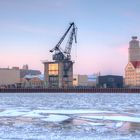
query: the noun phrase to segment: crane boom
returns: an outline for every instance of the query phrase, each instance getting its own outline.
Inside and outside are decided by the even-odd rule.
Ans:
[[[74,24],[71,32],[70,35],[70,36],[68,41],[64,52],[67,56],[67,58],[71,59],[70,58],[71,56],[70,55],[73,41],[74,38],[75,42],[76,43],[77,43],[77,39],[76,34],[77,29]]]
[[[53,60],[59,61],[66,60],[70,60],[70,54],[72,46],[73,38],[75,38],[75,44],[77,42],[76,39],[76,28],[74,22],[70,23],[70,25],[64,34],[54,48],[49,51],[51,52],[55,52],[53,56]],[[67,41],[67,46],[66,47],[64,52],[60,47],[61,44],[70,30],[72,28],[69,38],[68,43]]]

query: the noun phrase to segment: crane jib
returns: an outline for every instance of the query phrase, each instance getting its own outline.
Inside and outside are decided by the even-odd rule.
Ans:
[[[73,21],[72,24],[71,22],[68,28],[64,34],[60,39],[59,41],[54,48],[50,50],[50,52],[54,52],[53,56],[53,60],[59,61],[66,60],[70,60],[71,58],[71,54],[70,56],[73,40],[74,38],[76,44],[77,42],[77,29]],[[69,37],[65,48],[64,51],[60,48],[61,43],[62,43],[65,38],[70,30],[71,29],[70,35]]]

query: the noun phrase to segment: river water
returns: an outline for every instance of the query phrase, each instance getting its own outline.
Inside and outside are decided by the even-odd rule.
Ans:
[[[118,93],[120,94],[101,93],[91,94],[87,93],[83,94],[75,93],[77,94],[63,93],[51,93],[47,94],[43,93],[1,93],[0,96],[0,140],[140,140],[140,94],[126,94]]]

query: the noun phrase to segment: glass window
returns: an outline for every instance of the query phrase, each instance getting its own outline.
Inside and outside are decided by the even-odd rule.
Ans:
[[[49,75],[58,75],[58,63],[51,63],[53,64],[49,64]]]

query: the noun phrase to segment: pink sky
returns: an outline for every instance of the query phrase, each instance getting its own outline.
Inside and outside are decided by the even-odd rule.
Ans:
[[[131,0],[124,1],[120,0],[115,1],[109,0],[109,2],[105,3],[104,0],[90,0],[86,1],[74,0],[58,0],[60,1],[52,0],[51,1],[45,0],[32,0],[28,1],[26,0],[22,1],[14,0],[0,1],[0,45],[1,49],[0,58],[0,67],[7,67],[18,66],[21,68],[23,65],[28,64],[30,69],[37,69],[43,72],[44,68],[40,60],[51,60],[51,55],[49,50],[53,48],[60,39],[66,30],[70,22],[74,22],[78,28],[77,41],[78,39],[77,50],[74,45],[72,48],[72,58],[75,62],[74,67],[74,74],[91,74],[99,72],[104,75],[105,74],[113,74],[124,75],[124,69],[128,62],[128,46],[132,36],[136,36],[140,37],[140,7],[139,9],[140,2],[139,0],[135,0],[135,3]],[[66,46],[63,44],[62,48]],[[74,55],[77,54],[77,57]]]

